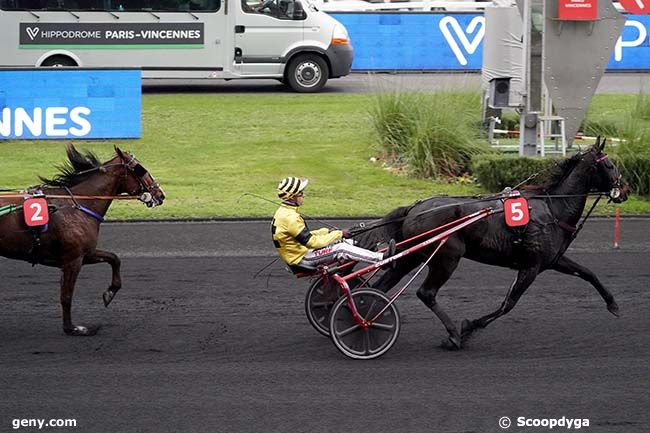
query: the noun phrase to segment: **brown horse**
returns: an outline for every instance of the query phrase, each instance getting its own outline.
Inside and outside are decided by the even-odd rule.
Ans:
[[[82,265],[106,262],[112,266],[112,283],[103,294],[104,305],[108,306],[121,287],[120,260],[114,253],[96,249],[100,225],[112,201],[111,197],[123,194],[139,198],[149,207],[162,204],[166,195],[155,180],[134,156],[115,147],[116,156],[103,164],[90,152],[82,154],[70,144],[67,149],[69,163],[60,168],[60,173],[51,179],[41,178],[42,185],[32,188],[24,194],[25,198],[31,198],[34,192],[45,195],[50,212],[48,225],[37,228],[28,228],[22,212],[12,212],[0,217],[0,256],[60,268],[62,272],[60,297],[63,319],[63,330],[67,335],[80,336],[94,335],[99,329],[95,326],[75,326],[71,319],[71,307],[75,284]],[[21,210],[24,199],[19,193],[9,197],[0,197],[0,208],[8,209],[7,204]]]

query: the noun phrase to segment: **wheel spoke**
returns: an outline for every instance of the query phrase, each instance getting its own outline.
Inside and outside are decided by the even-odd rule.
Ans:
[[[355,323],[354,325],[342,331],[337,332],[336,335],[339,337],[344,337],[357,330],[357,329],[361,329],[359,325]]]
[[[314,307],[320,307],[331,306],[333,303],[329,301],[323,301],[315,302],[317,301],[312,301],[311,304]]]
[[[391,331],[396,328],[395,327],[394,323],[389,325],[390,324],[386,324],[377,322],[374,322],[370,324],[371,327],[381,329],[379,330],[384,330]]]
[[[365,320],[369,320],[373,318],[375,314],[377,314],[383,307],[385,303],[383,300],[381,300],[373,299],[373,303],[369,306],[368,310],[368,314]],[[375,307],[378,306],[377,310]]]
[[[366,355],[368,355],[372,353],[371,347],[370,336],[369,330],[367,328],[363,331],[365,331],[363,335],[364,353]]]

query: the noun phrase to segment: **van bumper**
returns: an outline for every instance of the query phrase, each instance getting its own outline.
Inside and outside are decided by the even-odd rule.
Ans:
[[[348,44],[349,45],[332,45],[326,50],[326,54],[330,62],[331,67],[330,78],[336,78],[350,74],[354,51],[352,45]]]

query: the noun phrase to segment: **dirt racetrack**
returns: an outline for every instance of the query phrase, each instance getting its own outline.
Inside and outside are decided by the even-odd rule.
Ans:
[[[567,254],[591,269],[614,294],[622,311],[620,319],[610,315],[595,290],[582,280],[550,272],[542,274],[512,312],[475,336],[463,351],[450,352],[438,346],[445,335],[443,327],[409,289],[397,304],[404,322],[397,344],[382,359],[366,362],[348,360],[307,324],[302,305],[308,282],[295,279],[275,263],[262,279],[252,275],[274,257],[266,222],[107,224],[103,226],[99,244],[123,257],[123,288],[108,310],[103,307],[100,294],[108,286],[110,273],[108,265],[84,266],[74,299],[73,318],[77,324],[99,324],[103,327],[95,338],[65,337],[61,329],[57,270],[0,259],[0,432],[13,431],[12,420],[26,418],[77,419],[77,428],[49,428],[42,431],[89,432],[310,432],[544,432],[548,427],[517,427],[518,419],[589,419],[589,427],[582,425],[581,431],[611,433],[641,433],[650,431],[650,288],[650,219],[625,219],[622,225],[621,250],[611,249],[613,221],[591,220]],[[498,307],[515,275],[512,271],[464,261],[438,298],[454,319],[475,318]],[[513,426],[503,431],[497,421],[507,415]]]

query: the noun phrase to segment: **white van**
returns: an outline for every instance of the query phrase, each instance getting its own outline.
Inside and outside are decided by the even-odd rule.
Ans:
[[[141,68],[143,78],[194,78],[217,79],[271,78],[280,80],[297,92],[316,92],[322,89],[328,79],[344,76],[350,72],[353,52],[346,27],[305,0],[4,0],[0,1],[0,67],[64,66]]]

